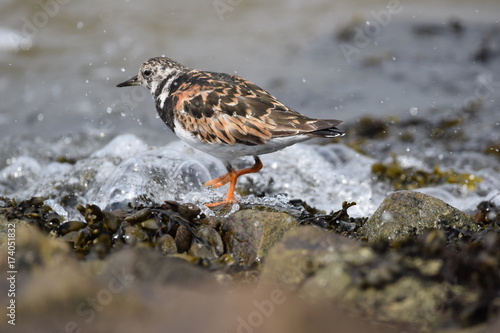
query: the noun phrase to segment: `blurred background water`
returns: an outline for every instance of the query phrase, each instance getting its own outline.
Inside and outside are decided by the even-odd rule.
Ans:
[[[295,0],[209,0],[203,1],[181,0],[160,1],[96,0],[0,0],[0,89],[2,101],[0,105],[0,168],[4,168],[0,183],[0,194],[19,193],[19,188],[39,179],[38,175],[51,161],[74,162],[90,155],[119,134],[134,134],[142,141],[134,148],[165,144],[176,138],[158,118],[151,98],[144,88],[120,89],[115,85],[136,74],[141,63],[150,57],[164,55],[194,68],[238,74],[254,82],[272,93],[287,105],[306,115],[354,121],[363,115],[380,116],[415,116],[431,109],[460,107],[479,97],[489,112],[480,120],[491,126],[492,119],[498,126],[500,89],[500,62],[497,57],[487,61],[480,56],[483,49],[490,51],[491,55],[500,54],[499,28],[500,6],[497,0],[466,1],[462,0],[425,1],[385,0],[328,1],[324,0],[299,1]],[[59,166],[51,163],[51,176],[60,173]]]

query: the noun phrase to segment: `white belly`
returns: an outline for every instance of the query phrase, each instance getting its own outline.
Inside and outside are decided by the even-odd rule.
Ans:
[[[274,152],[301,141],[304,141],[310,138],[306,135],[300,135],[274,138],[270,139],[265,145],[253,145],[237,144],[231,145],[227,144],[207,143],[201,141],[190,132],[185,130],[175,119],[174,121],[175,126],[174,129],[175,134],[182,140],[193,147],[213,156],[224,162],[230,162],[236,158],[246,156],[255,156]]]

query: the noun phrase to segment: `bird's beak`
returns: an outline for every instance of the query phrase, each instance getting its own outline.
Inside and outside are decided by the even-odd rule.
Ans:
[[[139,80],[137,75],[128,80],[121,83],[116,86],[118,87],[135,86],[140,85],[142,85],[141,84]]]

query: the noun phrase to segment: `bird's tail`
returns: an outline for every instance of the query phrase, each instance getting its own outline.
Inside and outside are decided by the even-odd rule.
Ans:
[[[318,129],[307,133],[308,136],[312,137],[335,138],[333,137],[343,136],[345,133],[336,127],[338,125],[342,123],[342,121],[333,119],[318,119],[313,122],[309,124],[313,126]]]

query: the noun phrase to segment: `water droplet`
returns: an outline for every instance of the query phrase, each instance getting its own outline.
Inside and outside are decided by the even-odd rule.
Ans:
[[[386,222],[390,222],[392,219],[393,218],[391,213],[387,212],[383,212],[382,216],[381,217],[382,221]]]
[[[123,72],[125,72],[125,68],[122,67],[120,70]]]

